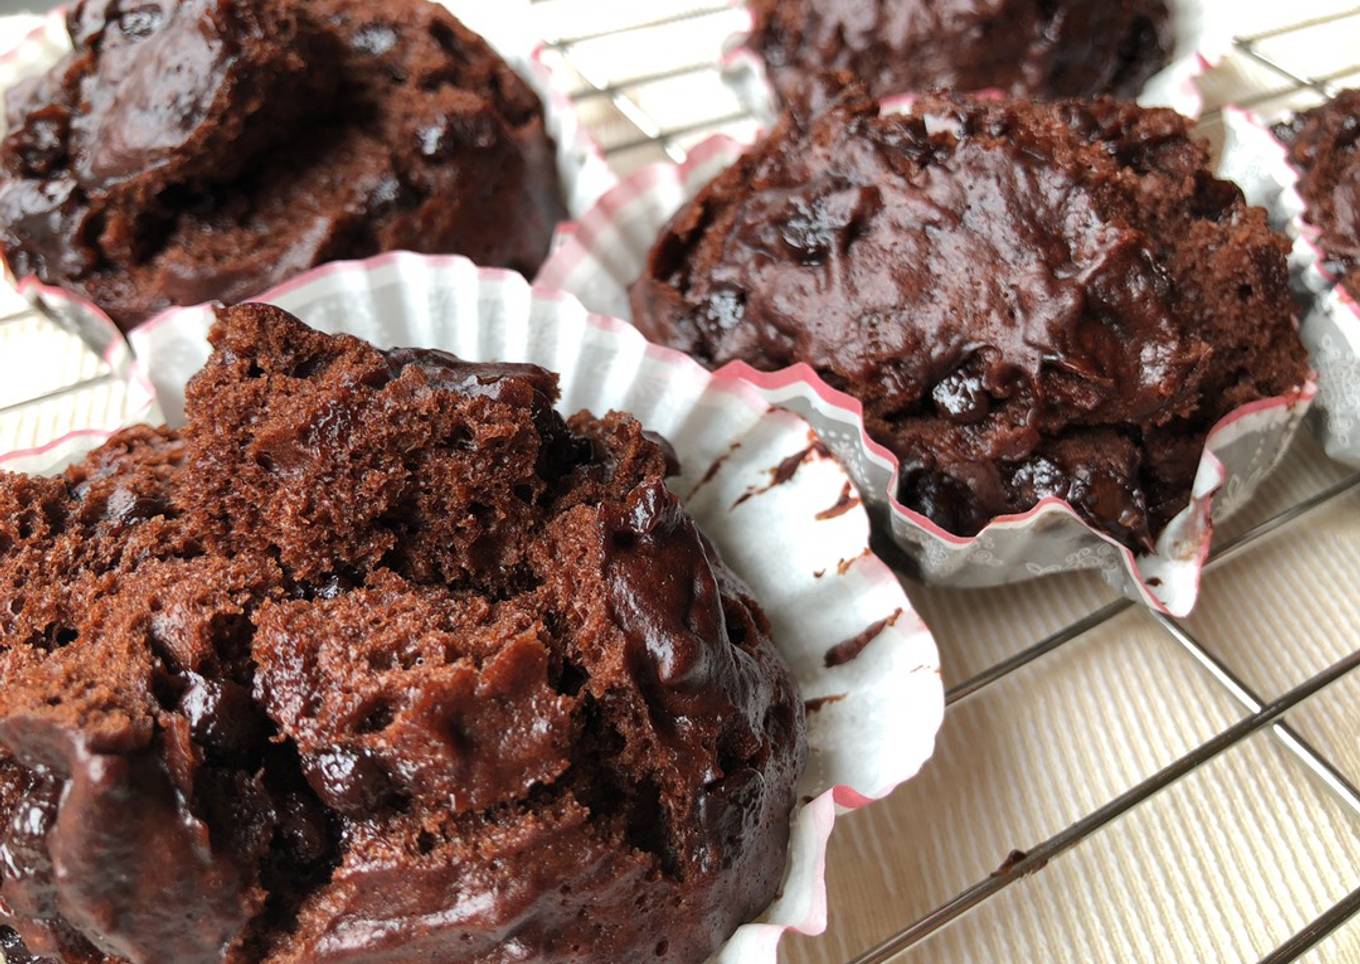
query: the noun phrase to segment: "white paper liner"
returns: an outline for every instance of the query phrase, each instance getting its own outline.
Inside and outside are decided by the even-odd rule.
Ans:
[[[602,152],[581,122],[568,93],[568,81],[553,71],[542,55],[543,49],[525,29],[527,5],[519,0],[491,3],[480,0],[437,0],[490,44],[538,94],[544,104],[546,126],[557,147],[557,168],[569,215],[578,218],[618,181]],[[71,50],[63,7],[41,17],[26,15],[0,17],[0,43],[10,44],[0,55],[0,97],[18,81],[45,71]],[[101,310],[78,298],[70,298],[70,316],[61,319],[93,346],[113,346],[123,342],[123,335]],[[31,277],[14,279],[7,263],[0,255],[4,275],[14,281],[19,291],[35,303],[52,290]],[[81,318],[75,310],[82,306],[90,310]],[[0,134],[3,130],[3,115],[0,111]]]
[[[997,586],[1057,572],[1093,569],[1129,597],[1176,616],[1188,614],[1194,606],[1212,538],[1213,522],[1237,511],[1279,461],[1317,393],[1311,381],[1290,396],[1261,401],[1230,414],[1209,435],[1189,505],[1159,534],[1156,553],[1138,556],[1111,537],[1088,525],[1068,503],[1055,498],[1046,499],[1024,514],[999,518],[971,539],[951,534],[896,500],[898,459],[866,435],[860,402],[828,386],[806,364],[767,374],[734,362],[718,374],[747,378],[770,402],[801,414],[848,467],[876,521],[914,561],[923,581],[957,587]],[[540,275],[540,283],[576,294],[591,310],[630,320],[628,288],[642,274],[649,249],[674,212],[741,155],[744,146],[728,137],[717,137],[698,145],[683,165],[659,164],[643,169],[603,197],[597,207],[571,229]]]
[[[1148,81],[1138,99],[1141,105],[1151,107],[1171,107],[1187,117],[1198,118],[1205,108],[1198,79],[1223,61],[1232,48],[1231,4],[1199,0],[1170,0],[1175,34],[1175,44],[1170,63]],[[749,20],[746,29],[727,40],[722,65],[722,76],[744,107],[767,125],[771,125],[779,114],[778,98],[768,77],[763,58],[747,44],[752,25]],[[888,104],[917,92],[904,92],[884,99]],[[749,14],[745,0],[732,0],[733,4]]]
[[[1231,107],[1224,110],[1225,141],[1219,173],[1238,182],[1250,202],[1267,208],[1274,226],[1292,238],[1291,269],[1296,291],[1311,305],[1301,324],[1301,335],[1318,375],[1319,393],[1309,422],[1331,458],[1353,466],[1360,466],[1360,306],[1329,269],[1319,243],[1320,229],[1304,220],[1305,203],[1298,191],[1299,174],[1288,161],[1288,148],[1274,134],[1269,123],[1253,112]]]
[[[936,645],[894,575],[869,549],[869,519],[861,506],[843,501],[851,482],[837,461],[817,453],[807,423],[787,412],[771,409],[754,389],[730,375],[711,374],[683,354],[648,344],[631,325],[588,313],[573,297],[535,289],[511,272],[477,268],[465,259],[393,253],[362,262],[340,262],[313,270],[263,296],[323,331],[352,333],[380,346],[439,347],[466,359],[534,362],[561,374],[561,412],[626,410],[671,441],[681,458],[683,473],[671,485],[735,571],[748,583],[772,620],[774,640],[792,668],[804,699],[833,698],[808,716],[810,760],[800,784],[789,861],[780,896],[757,922],[740,927],[719,956],[719,961],[774,964],[777,941],[786,928],[816,935],[826,928],[825,846],[839,809],[854,809],[884,796],[915,774],[930,755],[944,710]],[[207,358],[211,307],[171,309],[131,334],[139,361],[151,373],[170,423],[182,421],[184,384]],[[52,473],[103,441],[109,433],[81,430],[39,451],[0,456],[0,468]],[[826,666],[828,649],[868,632],[874,637],[858,657],[836,668]],[[772,486],[774,469],[806,452],[792,478]]]

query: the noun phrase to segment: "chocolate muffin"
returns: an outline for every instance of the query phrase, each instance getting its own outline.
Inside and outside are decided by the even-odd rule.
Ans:
[[[486,43],[429,0],[169,0],[131,4],[107,0],[80,0],[66,18],[75,50],[49,71],[8,91],[8,135],[0,148],[0,242],[14,272],[68,288],[99,304],[125,330],[170,305],[242,300],[318,263],[400,249],[465,255],[480,263],[534,273],[545,257],[554,226],[566,216],[553,147],[537,95]]]
[[[754,25],[749,44],[764,59],[773,85],[787,104],[805,99],[808,85],[823,70],[848,70],[877,97],[943,88],[960,91],[991,89],[1040,98],[1112,95],[1135,98],[1148,80],[1168,63],[1174,46],[1171,17],[1165,0],[1133,0],[1118,5],[1091,0],[946,0],[749,0]]]
[[[1288,147],[1290,163],[1299,171],[1298,190],[1305,203],[1305,219],[1318,230],[1320,244],[1330,272],[1340,278],[1354,297],[1360,298],[1360,90],[1346,90],[1323,106],[1297,114],[1290,120],[1275,126],[1274,132]]]
[[[439,351],[378,351],[356,339],[317,334],[275,308],[247,305],[221,313],[208,366],[190,383],[185,429],[131,428],[56,479],[0,473],[0,944],[12,961],[252,962],[701,961],[773,898],[782,879],[795,784],[807,756],[802,706],[761,610],[664,485],[674,457],[627,415],[558,417],[556,376],[530,365],[468,364]]]
[[[1268,228],[1264,211],[1248,207],[1236,186],[1209,174],[1207,149],[1178,114],[1104,100],[1041,105],[927,97],[908,115],[885,115],[860,91],[811,118],[795,114],[678,212],[659,238],[631,295],[635,321],[648,336],[714,366],[740,359],[767,371],[807,361],[825,381],[861,400],[868,431],[901,459],[900,500],[954,533],[972,535],[996,517],[1025,511],[1047,496],[1066,498],[1088,521],[1132,548],[1150,548],[1158,531],[1187,504],[1207,433],[1223,416],[1244,403],[1289,392],[1308,375],[1288,293],[1287,243]]]

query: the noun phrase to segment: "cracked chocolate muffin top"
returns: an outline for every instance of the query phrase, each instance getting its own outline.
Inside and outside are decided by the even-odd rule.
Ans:
[[[649,336],[715,367],[737,359],[767,371],[806,361],[829,383],[862,401],[868,431],[901,459],[900,501],[956,534],[975,534],[994,517],[1023,512],[1050,495],[1068,500],[1089,522],[1132,548],[1148,548],[1163,526],[1186,505],[1207,433],[1223,416],[1244,403],[1289,392],[1308,376],[1288,291],[1287,245],[1233,185],[1209,174],[1207,151],[1178,114],[1102,100],[1044,105],[937,98],[921,99],[910,114],[885,116],[863,93],[849,93],[818,116],[788,115],[770,136],[699,193],[663,230],[631,295],[635,323]]]
[[[546,255],[552,231],[565,214],[552,144],[538,97],[486,43],[429,0],[168,0],[131,4],[108,0],[80,0],[67,15],[74,50],[52,69],[15,87],[7,95],[8,135],[0,148],[0,242],[15,273],[71,289],[101,306],[125,330],[167,306],[242,300],[318,263],[400,249],[466,255],[479,263],[534,273]]]
[[[1117,4],[1088,0],[872,0],[749,0],[754,25],[749,44],[765,61],[772,84],[787,104],[803,101],[808,83],[822,70],[848,70],[877,97],[943,88],[958,91],[993,89],[1040,98],[1110,95],[1135,98],[1148,80],[1168,63],[1173,49],[1172,20],[1165,0],[1138,0]]]
[[[437,351],[378,351],[356,339],[318,334],[275,308],[252,305],[222,311],[208,364],[189,386],[185,429],[128,429],[59,478],[0,475],[0,946],[11,961],[219,962],[701,961],[772,900],[782,879],[795,786],[806,756],[802,706],[761,611],[664,485],[671,457],[627,415],[558,417],[555,376],[533,366],[469,364]]]
[[[1306,204],[1305,219],[1319,231],[1319,241],[1329,270],[1345,284],[1353,297],[1360,298],[1360,90],[1346,90],[1326,104],[1297,114],[1289,121],[1275,126],[1274,132],[1288,147],[1289,161],[1300,173],[1298,189]]]

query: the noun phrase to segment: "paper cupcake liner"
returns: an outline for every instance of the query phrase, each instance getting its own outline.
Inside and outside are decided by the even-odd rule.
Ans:
[[[1319,375],[1319,393],[1311,423],[1331,458],[1354,467],[1360,467],[1360,304],[1339,284],[1329,293],[1316,299],[1301,328],[1301,335]]]
[[[809,704],[810,762],[800,784],[788,864],[780,896],[758,920],[737,930],[718,959],[774,964],[776,943],[787,928],[815,935],[826,928],[825,848],[839,809],[855,809],[887,794],[915,774],[931,753],[944,708],[936,645],[892,572],[870,552],[870,519],[854,498],[846,471],[816,444],[806,423],[788,412],[772,409],[755,389],[730,375],[712,374],[681,353],[653,346],[623,322],[589,314],[573,297],[534,289],[511,272],[475,268],[467,259],[393,253],[362,262],[340,262],[315,269],[263,296],[323,331],[352,333],[381,347],[406,346],[441,348],[466,359],[532,362],[561,373],[561,412],[626,410],[672,441],[684,471],[670,483],[734,570],[746,580],[772,620],[774,637]],[[130,336],[172,425],[182,419],[185,382],[207,360],[210,306],[166,311]],[[39,451],[0,456],[0,468],[53,472],[104,440],[109,433],[82,431]],[[830,653],[862,648],[858,655],[843,662]]]
[[[1171,62],[1149,80],[1137,101],[1145,107],[1172,107],[1185,116],[1196,118],[1204,111],[1204,99],[1198,82],[1208,71],[1219,65],[1231,50],[1232,33],[1226,4],[1215,4],[1205,0],[1171,0],[1176,36]],[[726,41],[721,75],[744,107],[769,126],[780,115],[779,99],[768,76],[763,58],[747,44],[753,25],[749,19],[746,28]],[[918,92],[904,92],[884,99],[886,105]],[[745,0],[732,0],[733,4],[749,14]]]
[[[618,182],[597,144],[581,122],[568,95],[567,81],[549,67],[540,46],[525,29],[527,4],[516,2],[486,3],[479,0],[437,0],[477,32],[529,83],[545,104],[545,123],[557,146],[557,166],[569,214],[577,218]],[[40,17],[25,14],[0,18],[0,45],[5,45],[0,57],[0,97],[18,81],[48,69],[71,49],[63,7]],[[74,295],[52,297],[55,290],[32,277],[15,278],[6,260],[0,255],[4,275],[33,304],[49,307],[60,304],[62,310],[51,317],[111,362],[113,377],[126,380],[139,399],[143,394],[131,378],[123,334],[99,308]]]
[[[1181,617],[1193,609],[1212,538],[1213,523],[1238,509],[1279,461],[1317,393],[1311,381],[1289,396],[1261,401],[1230,414],[1209,435],[1189,504],[1159,535],[1155,553],[1139,555],[1086,523],[1067,502],[1048,498],[1024,514],[997,518],[975,537],[956,536],[898,502],[898,459],[866,434],[859,401],[830,387],[806,364],[767,374],[736,362],[719,371],[721,377],[741,377],[752,383],[769,402],[803,416],[849,469],[876,522],[911,559],[923,581],[955,587],[996,586],[1058,572],[1095,569],[1116,589],[1155,608]],[[725,136],[699,144],[683,165],[658,164],[642,170],[603,197],[598,205],[570,231],[539,277],[542,284],[574,293],[591,309],[629,320],[628,288],[642,274],[648,250],[673,213],[741,155],[743,146]]]
[[[1318,373],[1319,393],[1309,422],[1332,459],[1360,468],[1360,305],[1329,269],[1319,242],[1320,230],[1304,220],[1305,203],[1298,191],[1299,174],[1288,161],[1288,150],[1264,119],[1252,112],[1230,107],[1224,110],[1225,141],[1219,173],[1239,183],[1250,202],[1268,209],[1273,226],[1293,239],[1291,271],[1296,292],[1310,305],[1299,331]]]

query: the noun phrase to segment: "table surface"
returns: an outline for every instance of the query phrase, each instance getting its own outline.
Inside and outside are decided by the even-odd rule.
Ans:
[[[950,708],[933,761],[893,797],[839,821],[829,854],[830,919],[826,935],[787,939],[782,957],[803,964],[849,961],[991,874],[1013,850],[1030,850],[1248,715],[1243,706],[1178,640],[1177,630],[1203,645],[1265,703],[1280,696],[1360,646],[1360,489],[1353,488],[1214,568],[1194,617],[1173,626],[1130,608]],[[895,960],[948,961],[1246,962],[1261,959],[1360,886],[1360,812],[1301,764],[1269,728],[1235,746]],[[741,14],[693,0],[540,0],[528,10],[545,40],[602,36],[554,46],[580,74],[581,106],[615,165],[624,170],[681,153],[716,128],[745,133],[752,126],[709,69]],[[945,591],[909,584],[908,591],[938,637],[948,687],[958,685],[1112,601],[1111,591],[1095,576],[1064,576],[991,591]],[[0,323],[0,451],[54,437],[66,423],[116,424],[124,414],[127,394],[73,338],[37,322]],[[1246,52],[1239,51],[1207,79],[1206,135],[1216,136],[1216,107],[1234,101],[1274,114],[1321,98],[1280,71],[1346,85],[1360,32],[1360,8],[1356,16],[1310,30],[1267,35]],[[1360,675],[1351,674],[1289,714],[1288,722],[1353,784],[1360,780]],[[1223,542],[1352,477],[1354,471],[1329,462],[1311,437],[1303,437],[1249,507],[1219,530]],[[1240,3],[1234,29],[1242,37],[1348,9],[1334,0],[1299,0],[1293,4]],[[1360,962],[1360,922],[1351,922],[1309,952],[1309,961]],[[79,386],[38,406],[16,404],[53,385]],[[619,27],[678,16],[682,19],[637,33]],[[0,0],[0,14],[27,5]],[[644,33],[665,43],[641,44]]]

